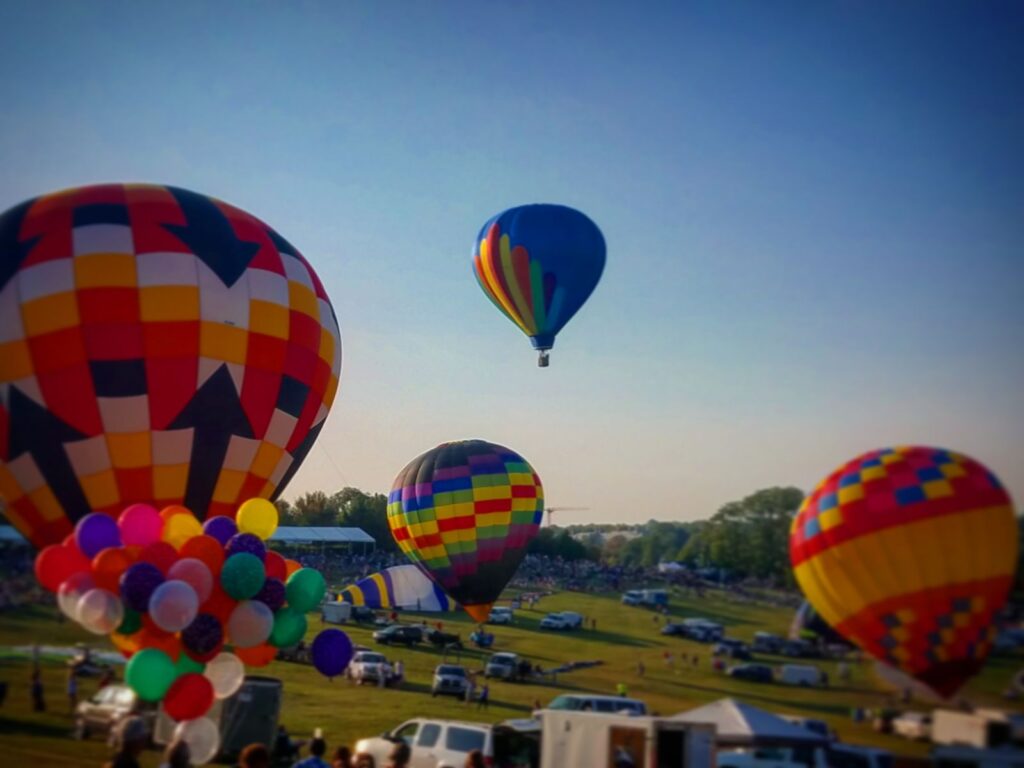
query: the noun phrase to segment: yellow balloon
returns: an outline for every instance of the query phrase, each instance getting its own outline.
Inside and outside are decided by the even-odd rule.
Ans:
[[[250,533],[255,535],[264,540],[272,536],[278,525],[279,518],[277,509],[272,502],[262,498],[253,498],[243,503],[236,514],[236,522],[239,532]]]
[[[162,537],[164,541],[172,545],[176,549],[180,549],[185,542],[195,536],[202,535],[203,531],[201,523],[190,513],[178,513],[171,516],[165,520]]]

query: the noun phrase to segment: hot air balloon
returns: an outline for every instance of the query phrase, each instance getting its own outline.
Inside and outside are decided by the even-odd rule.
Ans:
[[[830,645],[847,645],[845,638],[828,625],[809,602],[804,600],[795,613],[791,623],[788,635],[791,640],[820,641]]]
[[[356,606],[365,606],[375,609],[396,609],[430,612],[445,612],[455,610],[457,606],[436,583],[415,565],[409,564],[390,567],[365,577],[339,592],[338,599]]]
[[[218,200],[171,186],[109,184],[73,189],[29,200],[0,215],[0,488],[10,521],[37,547],[63,539],[81,517],[94,510],[116,515],[130,503],[184,504],[200,518],[233,514],[239,502],[251,497],[274,498],[289,481],[319,433],[336,392],[341,361],[340,336],[332,306],[316,274],[296,248],[259,219]]]
[[[474,254],[474,271],[481,288],[491,301],[530,338],[534,348],[539,351],[539,366],[545,366],[556,335],[581,307],[599,282],[605,263],[606,252],[604,239],[598,227],[583,213],[562,205],[536,204],[509,209],[487,221],[479,232]]]
[[[388,524],[399,547],[477,621],[486,622],[492,605],[515,572],[540,524],[543,513],[543,491],[540,480],[526,460],[510,449],[480,440],[445,443],[415,458],[397,477],[388,498]]]
[[[808,600],[831,627],[879,660],[914,677],[944,697],[951,696],[982,667],[996,637],[995,616],[1005,603],[1017,562],[1017,529],[1010,497],[995,476],[980,463],[955,452],[926,447],[898,447],[869,452],[845,464],[823,480],[801,506],[791,528],[790,551],[795,576]]]

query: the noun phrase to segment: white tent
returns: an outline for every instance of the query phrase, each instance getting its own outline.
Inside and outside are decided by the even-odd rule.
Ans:
[[[270,538],[270,542],[286,544],[332,544],[355,543],[372,545],[376,543],[372,537],[360,528],[327,526],[323,527],[313,526],[279,526]]]
[[[726,747],[804,745],[826,742],[824,737],[767,711],[729,698],[725,698],[704,706],[675,715],[670,719],[693,723],[709,723],[715,725],[717,732],[716,741],[718,745]]]
[[[677,573],[685,570],[684,566],[677,562],[671,561],[660,562],[657,567],[659,573]]]

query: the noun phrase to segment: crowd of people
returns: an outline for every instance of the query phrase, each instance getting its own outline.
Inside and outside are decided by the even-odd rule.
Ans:
[[[52,602],[52,597],[39,585],[34,576],[33,565],[33,551],[27,546],[16,545],[12,546],[0,545],[0,612],[21,607]]]

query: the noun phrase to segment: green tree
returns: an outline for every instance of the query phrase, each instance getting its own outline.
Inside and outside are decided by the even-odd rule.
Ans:
[[[301,526],[332,526],[338,524],[339,508],[327,494],[322,491],[312,491],[298,497],[290,506],[287,512],[289,516],[289,524]]]
[[[347,527],[358,527],[374,538],[377,548],[384,551],[398,551],[398,547],[392,535],[387,519],[387,497],[381,493],[369,494],[355,488],[347,487],[332,496],[331,501],[339,511],[339,525]]]

